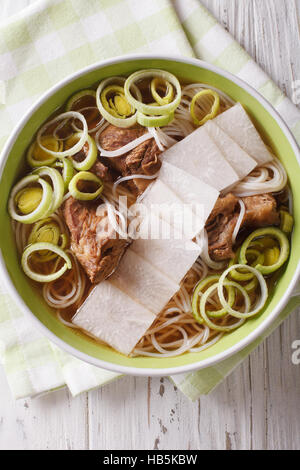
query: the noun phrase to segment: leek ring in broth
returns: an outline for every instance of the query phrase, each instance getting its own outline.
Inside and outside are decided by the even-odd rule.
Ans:
[[[168,115],[174,112],[180,103],[181,97],[181,87],[180,83],[176,77],[172,74],[163,70],[155,69],[148,70],[142,70],[134,73],[128,77],[125,83],[124,87],[125,95],[129,103],[136,109],[143,114],[156,116],[159,115]],[[176,94],[175,98],[169,103],[160,106],[142,103],[141,99],[139,102],[132,94],[131,89],[135,85],[137,81],[148,78],[159,78],[167,81],[174,86]]]
[[[94,174],[86,171],[81,171],[74,176],[69,184],[69,192],[75,199],[83,201],[87,201],[95,199],[101,194],[104,188],[103,182]],[[82,192],[78,190],[77,185],[80,181],[83,181],[95,183],[99,185],[99,187],[96,191],[92,193]]]
[[[190,106],[190,110],[191,116],[195,125],[200,126],[204,125],[208,121],[215,118],[218,114],[220,109],[220,98],[217,92],[209,89],[205,89],[197,93],[193,98]],[[197,116],[196,111],[196,107],[198,107],[200,112],[203,116]],[[208,98],[213,98],[213,103],[208,102]],[[208,106],[209,109],[207,109],[207,104]]]
[[[104,80],[100,83],[97,89],[96,94],[96,100],[99,111],[104,118],[110,123],[117,127],[126,128],[130,127],[136,124],[137,121],[136,108],[131,106],[132,114],[131,116],[125,116],[121,117],[116,115],[116,110],[110,107],[110,105],[106,98],[106,92],[104,95],[105,99],[103,104],[102,100],[103,96],[102,94],[108,86],[111,92],[114,88],[118,90],[120,96],[120,94],[124,93],[124,98],[128,99],[125,94],[124,88],[124,84],[126,80],[125,77],[115,76]],[[141,94],[137,87],[134,87],[134,91],[138,100],[142,100]],[[128,103],[130,107],[130,103],[128,102]]]
[[[250,234],[243,244],[240,250],[239,258],[239,262],[243,264],[247,264],[247,251],[250,245],[257,239],[265,237],[271,237],[275,239],[278,243],[280,247],[280,253],[278,258],[273,264],[269,265],[263,265],[259,263],[255,266],[256,270],[264,275],[268,275],[273,273],[283,266],[283,265],[287,260],[289,256],[290,250],[289,240],[283,231],[276,227],[269,227],[265,228],[259,229]]]
[[[88,133],[88,128],[86,120],[82,114],[78,112],[73,111],[69,111],[59,115],[50,121],[45,123],[38,132],[37,137],[37,143],[42,150],[56,158],[61,158],[75,155],[77,153],[80,151],[87,139]],[[56,123],[60,121],[66,121],[70,119],[77,119],[81,122],[83,126],[82,135],[80,139],[72,148],[62,151],[53,151],[48,149],[44,146],[42,141],[44,134],[51,125]]]
[[[67,254],[63,250],[57,246],[51,243],[40,242],[30,245],[24,250],[21,261],[22,267],[26,275],[34,281],[44,283],[51,282],[61,277],[67,270],[72,268],[72,264],[71,260]],[[44,251],[48,251],[53,252],[59,256],[64,259],[65,263],[57,272],[46,275],[37,273],[32,270],[29,265],[29,257],[37,251],[39,252]]]
[[[73,166],[76,170],[81,171],[81,170],[86,171],[90,169],[95,163],[97,159],[97,147],[94,139],[89,135],[88,135],[85,143],[81,151],[85,153],[85,157],[83,161],[77,161],[71,157],[72,159]],[[82,133],[78,132],[67,140],[66,145],[70,145],[71,148],[74,144],[74,141],[81,139]],[[85,150],[87,146],[87,151]]]
[[[34,168],[47,165],[51,165],[55,162],[56,158],[47,151],[41,149],[37,142],[33,142],[30,146],[27,152],[27,161],[29,165]],[[40,139],[44,147],[54,151],[58,151],[61,150],[62,146],[60,142],[53,137],[49,136],[45,136]]]
[[[8,204],[8,210],[11,217],[18,222],[26,224],[31,224],[45,217],[48,213],[52,205],[53,191],[50,184],[46,181],[35,174],[32,174],[21,179],[14,187],[11,193]],[[26,214],[17,214],[15,206],[16,202],[16,198],[19,192],[25,189],[29,192],[32,188],[28,185],[36,184],[37,183],[42,187],[42,197],[40,201],[33,210]]]
[[[174,90],[172,84],[168,81],[167,80],[160,77],[155,77],[157,78],[152,79],[151,84],[150,86],[152,95],[155,100],[158,104],[162,106],[163,105],[168,104],[173,100],[174,96]],[[161,97],[157,90],[162,86],[165,86],[166,88],[165,96]]]
[[[51,205],[47,214],[45,214],[46,217],[50,215],[58,209],[62,203],[65,190],[64,183],[63,179],[60,173],[56,169],[44,166],[39,168],[33,172],[41,177],[49,177],[52,183],[53,187],[53,199]]]

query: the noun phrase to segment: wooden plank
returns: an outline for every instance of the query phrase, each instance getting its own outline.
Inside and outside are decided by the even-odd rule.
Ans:
[[[87,449],[89,444],[88,409],[88,398],[86,393],[73,400],[70,395],[65,389],[60,391],[54,392],[43,397],[37,398],[30,400],[20,400],[16,402],[11,396],[6,380],[3,369],[0,368],[1,399],[0,404],[0,450],[10,449],[27,450],[38,450],[55,449],[59,450],[78,449]]]

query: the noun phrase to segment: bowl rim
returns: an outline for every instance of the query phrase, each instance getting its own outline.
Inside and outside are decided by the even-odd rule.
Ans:
[[[91,356],[75,348],[57,336],[44,325],[30,310],[13,284],[0,250],[0,275],[3,279],[8,292],[21,310],[30,320],[40,333],[66,352],[89,364],[117,373],[138,376],[149,376],[174,375],[195,371],[214,366],[237,353],[255,341],[271,324],[285,307],[292,296],[293,291],[300,278],[300,261],[298,264],[288,288],[277,305],[263,322],[252,332],[244,338],[226,350],[202,361],[171,368],[145,368],[124,366],[111,363]],[[286,123],[276,110],[261,94],[245,81],[226,71],[210,63],[194,58],[188,58],[172,54],[148,54],[129,54],[99,61],[81,69],[67,76],[49,89],[38,98],[22,118],[11,133],[0,155],[0,181],[10,152],[24,126],[33,114],[56,92],[69,83],[86,74],[108,66],[130,61],[147,60],[161,60],[177,62],[204,68],[225,78],[242,88],[257,100],[276,121],[288,140],[300,166],[300,150],[295,138]]]

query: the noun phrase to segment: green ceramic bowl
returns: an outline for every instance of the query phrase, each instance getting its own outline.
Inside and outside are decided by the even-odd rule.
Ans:
[[[0,262],[2,274],[11,295],[17,304],[40,331],[61,348],[83,360],[100,367],[126,374],[141,375],[163,375],[180,373],[207,367],[216,364],[247,346],[262,335],[288,303],[290,309],[299,299],[290,300],[292,292],[299,278],[300,268],[300,244],[296,242],[300,237],[300,156],[298,147],[290,131],[272,106],[257,92],[241,80],[213,66],[199,60],[157,56],[139,55],[113,59],[93,65],[67,78],[46,93],[32,108],[22,120],[11,136],[3,152],[1,162],[1,197],[0,220],[1,233],[0,246],[1,251]],[[39,294],[35,291],[22,271],[17,254],[7,209],[7,203],[10,191],[18,176],[23,163],[24,152],[36,131],[54,110],[65,102],[69,96],[80,89],[87,88],[104,78],[114,75],[126,75],[143,68],[156,68],[165,69],[188,81],[206,83],[221,89],[235,100],[243,104],[266,140],[283,162],[288,173],[294,197],[295,227],[290,259],[276,289],[263,312],[258,316],[248,321],[237,330],[225,336],[215,345],[203,352],[185,354],[180,357],[164,359],[142,358],[128,358],[105,346],[99,344],[61,324]]]

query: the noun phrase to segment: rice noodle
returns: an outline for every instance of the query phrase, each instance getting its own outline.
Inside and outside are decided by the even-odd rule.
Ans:
[[[232,244],[234,245],[236,241],[237,236],[240,230],[246,211],[245,205],[241,198],[240,200],[239,198],[240,210],[241,208],[240,212],[236,225],[233,232],[232,239]]]
[[[163,152],[165,149],[164,145],[162,143],[158,134],[158,133],[157,129],[152,127],[148,127],[148,133],[154,138],[157,145],[159,149],[159,150]]]
[[[64,309],[75,304],[79,304],[83,297],[86,285],[86,279],[84,273],[82,273],[81,269],[76,257],[70,249],[65,252],[69,254],[72,261],[73,269],[70,270],[57,281],[53,281],[49,283],[45,283],[43,286],[43,296],[48,305],[55,308],[62,308]]]
[[[274,193],[282,191],[286,187],[288,180],[287,173],[279,160],[274,156],[273,161],[262,166],[256,169],[241,182],[236,185],[231,191],[238,197],[244,197],[267,193]]]
[[[156,179],[158,175],[158,173],[157,173],[153,175],[144,175],[136,174],[119,178],[113,185],[113,192],[115,196],[116,194],[116,190],[118,185],[125,182],[136,179],[142,179],[149,180]]]
[[[202,249],[201,257],[204,262],[212,269],[215,270],[219,270],[223,269],[226,264],[226,262],[216,262],[211,259],[209,255],[208,246],[208,237],[206,229],[202,229],[204,230],[196,237],[196,242]]]
[[[163,357],[174,357],[189,351],[192,352],[197,352],[215,343],[222,336],[214,331],[212,331],[205,325],[200,325],[192,315],[191,298],[195,281],[192,284],[189,280],[189,276],[196,276],[196,283],[205,278],[208,272],[208,268],[202,260],[198,259],[183,281],[180,289],[174,297],[173,297],[143,338],[136,347],[132,356]]]
[[[106,197],[102,195],[101,197],[105,204],[109,221],[115,232],[119,234],[119,236],[123,239],[128,239],[127,227],[127,223],[126,222],[125,217],[114,205],[110,203]],[[96,214],[98,215],[102,209],[103,205],[99,205],[97,209]],[[117,218],[118,216],[119,220],[118,222]],[[120,224],[120,220],[121,222],[121,227]]]
[[[112,151],[107,151],[101,147],[100,143],[99,142],[99,135],[96,139],[96,141],[97,147],[100,152],[100,156],[105,157],[114,158],[119,157],[127,153],[135,148],[142,143],[152,138],[154,136],[149,132],[148,132],[130,142],[124,146],[123,146],[116,150]]]
[[[60,311],[58,310],[56,313],[56,315],[60,322],[64,324],[66,326],[73,329],[78,329],[79,331],[80,327],[68,321],[63,318]]]

